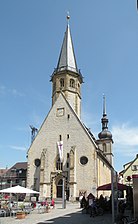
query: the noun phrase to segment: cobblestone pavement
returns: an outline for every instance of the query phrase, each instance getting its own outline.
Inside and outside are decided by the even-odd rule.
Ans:
[[[112,219],[111,214],[105,214],[102,216],[98,216],[93,218],[89,216],[91,215],[86,214],[82,214],[81,210],[78,203],[68,203],[65,209],[63,209],[61,204],[57,204],[54,209],[50,209],[52,210],[48,213],[44,213],[40,214],[37,209],[31,212],[31,214],[27,215],[25,219],[16,219],[16,217],[0,217],[0,224],[48,224],[52,223],[57,224],[99,224],[110,224],[112,223]]]

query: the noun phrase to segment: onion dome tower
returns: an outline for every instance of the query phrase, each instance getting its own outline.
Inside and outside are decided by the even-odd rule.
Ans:
[[[102,126],[102,130],[98,135],[99,139],[112,139],[112,135],[110,131],[108,131],[108,120],[106,112],[106,103],[105,94],[103,97],[103,116],[101,120]]]
[[[112,164],[112,160],[113,156],[112,151],[112,143],[113,145],[112,135],[110,131],[108,129],[108,120],[106,112],[106,99],[104,94],[103,97],[103,116],[101,120],[102,126],[102,131],[98,134],[99,140],[97,140],[97,142],[99,146],[99,147],[103,152],[106,157],[111,164]]]
[[[70,30],[69,21],[70,17],[68,14],[67,19],[67,26],[62,45],[59,58],[56,69],[54,71],[51,77],[52,85],[53,85],[52,94],[52,105],[53,105],[61,92],[62,90],[62,92],[69,103],[80,119],[81,111],[81,85],[83,82],[83,78],[80,72],[80,70],[78,70],[75,56],[73,44]]]

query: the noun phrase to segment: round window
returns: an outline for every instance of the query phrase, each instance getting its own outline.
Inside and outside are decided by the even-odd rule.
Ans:
[[[41,163],[40,159],[35,159],[35,161],[34,162],[36,167],[39,167]]]
[[[86,165],[88,161],[88,158],[84,156],[83,155],[80,159],[80,163],[83,165]]]

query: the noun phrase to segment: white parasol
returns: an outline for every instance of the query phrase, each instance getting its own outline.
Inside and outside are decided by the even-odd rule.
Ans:
[[[12,187],[0,190],[0,193],[9,193],[22,194],[22,193],[29,194],[38,194],[40,193],[31,189],[27,188],[17,185],[17,186]]]

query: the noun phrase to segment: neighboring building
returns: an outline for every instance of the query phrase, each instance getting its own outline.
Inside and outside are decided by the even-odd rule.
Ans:
[[[4,185],[5,187],[5,183],[3,179],[3,178],[8,169],[7,168],[5,169],[0,169],[0,190],[5,188]]]
[[[0,176],[4,175],[7,171],[8,169],[7,168],[3,169],[1,167],[0,172]]]
[[[4,189],[9,187],[18,185],[26,187],[26,180],[27,166],[27,162],[19,162],[17,163],[9,169],[4,169],[4,172],[0,172],[0,189]]]
[[[111,174],[113,154],[112,153],[112,146],[113,142],[111,133],[108,130],[108,121],[106,111],[105,97],[104,96],[103,116],[101,121],[102,123],[102,130],[99,134],[99,138],[97,141],[88,128],[83,124],[80,118],[81,116],[81,86],[83,82],[83,78],[77,66],[69,25],[68,22],[65,34],[57,66],[51,77],[52,87],[52,106],[48,114],[40,128],[28,151],[28,163],[27,186],[35,190],[40,191],[40,196],[50,198],[50,197],[57,198],[61,198],[63,195],[64,186],[68,200],[77,200],[81,194],[87,195],[92,192],[97,197],[97,186],[108,183],[111,181]]]
[[[119,182],[125,184],[129,186],[129,185],[132,186],[133,184],[132,175],[138,174],[138,154],[137,154],[135,159],[132,161],[125,164],[124,165],[123,167],[125,168],[120,172],[119,173]]]

